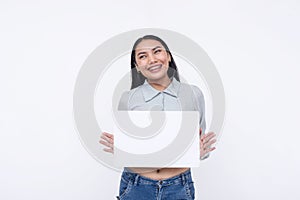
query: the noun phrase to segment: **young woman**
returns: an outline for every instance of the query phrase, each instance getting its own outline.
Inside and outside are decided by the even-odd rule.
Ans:
[[[200,155],[201,159],[206,158],[209,152],[213,151],[215,148],[209,147],[216,142],[215,133],[211,132],[204,134],[205,128],[205,104],[202,92],[198,87],[181,83],[175,62],[169,49],[165,42],[157,36],[147,35],[135,41],[131,56],[131,69],[132,81],[131,90],[123,94],[119,103],[118,110],[183,110],[181,111],[194,110],[199,111],[200,117],[199,125],[200,141]],[[174,200],[185,199],[194,199],[194,187],[191,175],[190,168],[163,168],[159,169],[141,168],[125,168],[122,174],[118,199],[123,200],[144,200],[170,199]],[[106,146],[105,151],[113,153],[113,147],[114,141],[113,134],[102,132],[100,143]]]

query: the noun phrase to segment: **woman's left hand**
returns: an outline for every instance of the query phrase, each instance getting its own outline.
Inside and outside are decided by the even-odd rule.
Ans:
[[[216,134],[213,132],[209,132],[206,134],[202,133],[202,129],[201,128],[199,133],[200,135],[200,157],[201,159],[205,157],[205,155],[206,155],[210,152],[216,149],[217,148],[213,147],[210,146],[216,142]]]

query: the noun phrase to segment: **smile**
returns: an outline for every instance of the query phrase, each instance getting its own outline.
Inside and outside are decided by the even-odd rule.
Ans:
[[[159,71],[162,67],[161,63],[160,65],[157,65],[149,67],[148,70],[151,72],[155,72]]]

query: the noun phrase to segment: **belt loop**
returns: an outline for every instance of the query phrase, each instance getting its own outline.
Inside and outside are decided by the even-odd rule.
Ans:
[[[137,174],[135,178],[134,185],[136,186],[138,182],[139,175]]]
[[[181,176],[183,185],[185,185],[185,176],[182,172]]]

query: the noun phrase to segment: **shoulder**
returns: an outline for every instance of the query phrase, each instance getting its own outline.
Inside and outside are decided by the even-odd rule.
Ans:
[[[197,99],[200,99],[198,98],[203,99],[204,99],[204,97],[203,93],[199,87],[194,85],[191,85],[193,91]]]
[[[204,97],[202,92],[200,88],[199,87],[195,85],[191,85],[186,83],[180,83],[180,87],[179,92],[182,93],[187,94],[187,92],[192,92],[193,96],[195,96],[198,100],[198,98],[202,98]]]
[[[139,87],[132,89],[133,90],[123,92],[120,99],[119,103],[118,110],[129,110],[131,103],[132,102],[136,102],[141,101],[142,98],[143,100],[143,95],[142,90],[140,85]]]

